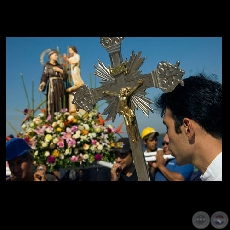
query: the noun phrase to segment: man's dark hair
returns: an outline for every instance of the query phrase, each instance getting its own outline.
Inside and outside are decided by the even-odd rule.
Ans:
[[[115,158],[118,157],[124,158],[128,156],[130,154],[132,157],[132,150],[131,149],[127,152],[123,153],[116,151],[114,151]]]
[[[31,158],[29,157],[33,157],[33,156],[30,150],[28,150],[23,154],[20,156],[25,159],[27,161]]]
[[[180,127],[182,124],[184,118],[186,117],[193,120],[199,124],[205,131],[211,135],[216,138],[222,138],[222,84],[204,75],[204,73],[200,73],[196,76],[191,76],[187,78],[183,79],[184,83],[184,86],[178,84],[172,92],[164,93],[156,100],[155,105],[156,108],[161,110],[161,117],[165,115],[166,108],[170,110],[175,124],[175,129],[176,133],[181,133]]]

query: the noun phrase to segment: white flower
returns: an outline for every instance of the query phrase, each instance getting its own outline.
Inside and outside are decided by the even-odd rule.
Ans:
[[[52,133],[53,132],[51,128],[49,127],[44,130],[48,133]]]
[[[87,124],[83,124],[84,128],[87,130],[89,130],[89,125]]]
[[[100,127],[96,126],[98,127],[94,127],[94,131],[97,133],[100,133]]]
[[[57,126],[57,122],[53,122],[52,125],[53,128]]]
[[[83,130],[84,128],[84,126],[83,125],[79,125],[78,128],[79,130]]]
[[[103,145],[99,144],[98,146],[97,144],[97,149],[100,150],[104,149],[103,148]]]
[[[88,140],[87,136],[81,135],[80,138],[81,138],[81,142],[84,142],[84,140],[87,141]]]
[[[33,120],[34,123],[38,125],[43,122],[42,121],[40,118],[36,118],[36,116]]]
[[[34,123],[32,121],[30,124],[30,127],[34,127]]]
[[[27,133],[35,132],[34,131],[34,129],[30,128],[28,128]]]
[[[50,154],[50,152],[49,151],[45,151],[45,154],[44,154],[47,158]]]
[[[68,121],[75,119],[74,118],[74,116],[70,115],[69,115],[67,119],[68,119]]]
[[[53,140],[53,144],[54,142],[55,144],[58,142],[58,138],[54,138]]]
[[[42,147],[44,147],[44,148],[48,146],[49,145],[45,142],[42,142]]]
[[[34,155],[38,155],[38,151],[36,150],[34,153]]]
[[[69,148],[68,147],[65,151],[65,153],[66,155],[71,153]]]
[[[94,138],[98,135],[94,132],[90,134],[92,135],[93,139]]]
[[[91,149],[94,153],[96,151],[97,147],[96,145],[92,145],[90,148],[90,151]]]
[[[64,154],[59,154],[59,157],[62,161],[64,158]]]
[[[89,156],[88,154],[84,154],[83,157],[84,160],[86,160],[90,157]]]
[[[61,121],[59,124],[59,125],[62,129],[64,126],[64,122]]]
[[[40,113],[39,112],[38,117],[44,117],[44,113]]]
[[[21,129],[25,129],[27,127],[24,123],[21,127],[23,128]]]

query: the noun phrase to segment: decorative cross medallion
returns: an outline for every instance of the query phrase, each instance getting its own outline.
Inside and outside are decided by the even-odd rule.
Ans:
[[[102,79],[100,87],[93,89],[89,89],[87,85],[81,86],[74,94],[74,98],[72,103],[76,105],[78,109],[82,109],[86,111],[92,110],[97,102],[101,100],[107,100],[108,105],[103,112],[102,115],[107,115],[107,119],[111,118],[114,123],[117,113],[123,116],[132,151],[133,158],[139,181],[149,181],[149,177],[147,167],[142,148],[142,141],[140,137],[137,120],[136,121],[135,110],[139,108],[147,116],[149,116],[149,111],[154,112],[150,105],[154,103],[144,95],[146,95],[145,89],[152,87],[160,88],[164,92],[171,92],[179,84],[184,85],[182,78],[185,72],[179,68],[180,63],[179,61],[174,65],[164,61],[158,63],[157,68],[148,74],[142,74],[139,69],[142,65],[145,59],[140,57],[141,51],[136,55],[133,50],[129,60],[122,61],[121,48],[121,43],[124,37],[101,37],[100,40],[101,45],[108,51],[110,58],[111,64],[108,68],[98,59],[98,66],[94,65],[96,71],[93,73],[98,77]]]

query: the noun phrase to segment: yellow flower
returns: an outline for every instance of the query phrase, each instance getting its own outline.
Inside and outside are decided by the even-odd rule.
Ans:
[[[85,150],[88,150],[90,146],[89,145],[85,143],[83,146],[84,151]]]
[[[59,152],[56,148],[52,153],[52,154],[54,157],[58,157],[60,153]]]
[[[48,142],[50,142],[51,138],[52,140],[52,135],[51,134],[47,134],[45,137],[45,141]]]
[[[78,120],[75,118],[72,120],[72,123],[77,123]]]
[[[114,142],[110,142],[110,146],[113,147],[115,147],[115,143]]]
[[[81,131],[82,135],[87,135],[88,134],[88,130],[84,129]]]
[[[59,127],[55,130],[57,130],[57,132],[61,132],[62,130],[63,129]]]

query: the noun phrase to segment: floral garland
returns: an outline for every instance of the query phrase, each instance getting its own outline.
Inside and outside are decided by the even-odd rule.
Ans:
[[[114,156],[112,153],[116,139],[116,135],[120,130],[110,125],[105,125],[105,120],[103,120],[102,116],[97,109],[87,112],[83,110],[72,113],[68,112],[68,109],[62,109],[61,112],[55,112],[53,122],[50,115],[46,119],[45,113],[40,113],[36,116],[30,116],[22,125],[21,137],[24,138],[31,147],[34,158],[34,164],[46,164],[50,170],[64,168],[85,166],[96,161],[114,162]]]

